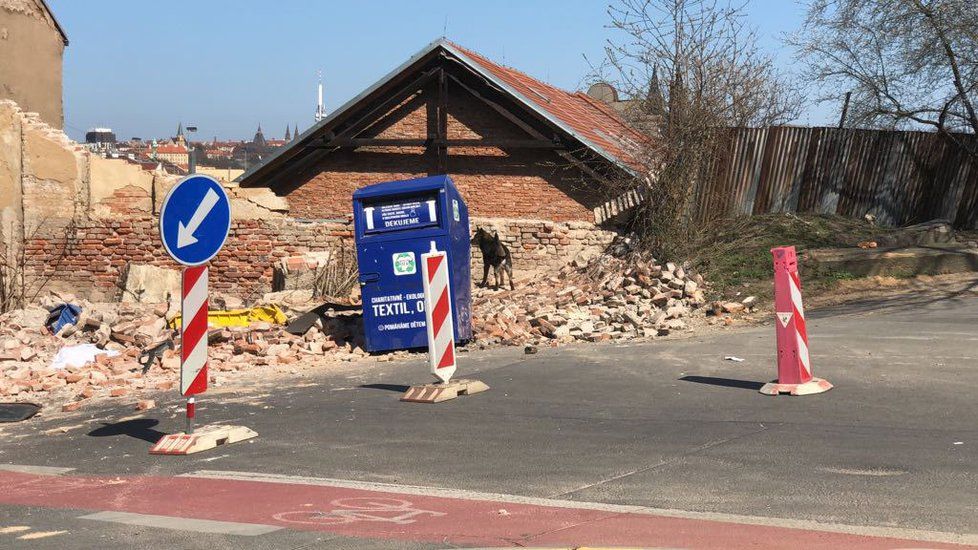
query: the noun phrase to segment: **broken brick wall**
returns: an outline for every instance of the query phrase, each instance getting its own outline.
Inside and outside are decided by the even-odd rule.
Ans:
[[[49,288],[67,290],[95,301],[113,301],[121,298],[124,269],[129,262],[177,269],[181,267],[171,260],[163,248],[158,236],[158,218],[147,215],[142,217],[119,220],[93,220],[78,224],[72,237],[30,238],[25,245],[32,272],[50,281]],[[335,249],[351,241],[351,235],[348,224],[325,222],[300,223],[292,220],[235,220],[223,250],[210,263],[211,273],[209,284],[212,290],[253,299],[272,289],[273,267],[280,258],[308,251]]]
[[[37,118],[19,111],[12,102],[0,102],[0,188],[4,202],[0,207],[5,223],[22,226],[27,273],[33,287],[65,290],[93,300],[114,300],[120,297],[127,264],[146,264],[178,269],[159,242],[157,214],[163,198],[178,178],[146,170],[122,160],[99,158]],[[293,207],[294,196],[280,197],[265,188],[245,189],[230,183],[226,188],[232,199],[233,223],[226,246],[212,261],[211,288],[245,298],[256,298],[272,289],[274,265],[283,257],[353,247],[349,194],[335,198],[337,207],[329,219],[319,215],[297,220],[303,210]],[[497,231],[512,252],[517,279],[531,271],[559,268],[580,254],[601,250],[614,235],[585,221],[553,221],[548,219],[483,217],[487,203],[484,199],[471,218],[472,229],[480,225]],[[473,250],[473,275],[481,277],[481,254]]]
[[[613,231],[600,229],[587,222],[555,222],[539,220],[529,220],[490,218],[473,218],[470,223],[473,231],[480,227],[499,234],[501,240],[510,251],[513,261],[514,275],[517,280],[527,271],[543,271],[559,269],[578,256],[590,257],[605,250],[617,233]],[[472,277],[477,282],[481,281],[483,266],[482,255],[477,246],[472,249]],[[490,271],[489,282],[494,279]]]
[[[29,239],[26,244],[30,272],[49,281],[49,288],[69,291],[96,301],[112,301],[121,298],[124,269],[128,262],[180,269],[166,254],[157,236],[158,219],[149,215],[121,220],[93,220],[78,224],[70,237],[51,236]],[[212,260],[210,285],[213,290],[254,300],[272,289],[274,267],[280,259],[308,252],[343,249],[353,251],[352,224],[347,222],[301,222],[290,219],[273,220],[234,220],[225,248]],[[592,255],[604,249],[614,236],[614,232],[597,230],[588,224],[522,220],[474,219],[472,224],[496,230],[512,252],[516,278],[520,279],[528,272],[558,269],[580,254]],[[480,251],[474,247],[472,254],[472,270],[474,283],[481,279],[482,260]]]
[[[4,223],[0,236],[23,246],[29,295],[43,288],[66,290],[94,300],[119,299],[126,265],[133,263],[179,268],[167,255],[158,238],[158,211],[163,198],[178,179],[168,174],[150,171],[121,159],[105,159],[93,154],[31,113],[23,113],[14,102],[0,100],[0,219]],[[227,190],[232,199],[233,223],[226,247],[213,263],[212,287],[217,290],[246,295],[270,290],[274,263],[281,257],[308,250],[325,250],[350,240],[350,230],[345,222],[302,223],[285,217],[286,202],[265,189],[244,190],[231,185]]]

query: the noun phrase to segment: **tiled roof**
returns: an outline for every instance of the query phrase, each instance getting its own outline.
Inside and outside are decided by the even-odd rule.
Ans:
[[[364,100],[419,62],[431,57],[439,50],[446,52],[474,71],[493,83],[528,109],[536,112],[557,129],[569,134],[586,148],[618,166],[634,174],[644,172],[642,164],[636,159],[638,150],[649,138],[626,123],[611,107],[580,92],[568,92],[547,84],[518,71],[495,63],[480,55],[441,38],[431,43],[398,67],[284,146],[275,148],[262,164],[255,165],[237,180],[247,182],[263,173],[267,173],[280,164],[310,151],[307,146],[354,109]]]
[[[634,159],[634,151],[648,138],[628,124],[609,106],[581,92],[568,92],[531,77],[519,71],[496,63],[477,53],[448,41],[450,46],[462,53],[483,70],[488,72],[520,94],[539,110],[570,127],[578,135],[634,168],[638,162]]]

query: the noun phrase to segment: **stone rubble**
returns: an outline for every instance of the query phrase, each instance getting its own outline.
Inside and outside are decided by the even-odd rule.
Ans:
[[[707,302],[705,294],[706,282],[699,274],[690,273],[687,267],[668,262],[663,264],[648,256],[636,255],[617,256],[602,254],[589,259],[579,258],[550,276],[540,277],[514,290],[475,289],[473,300],[474,329],[481,345],[556,345],[575,341],[598,342],[660,337],[689,329],[689,321]]]
[[[180,363],[178,331],[168,328],[179,312],[179,304],[92,303],[69,294],[51,292],[36,305],[0,315],[0,400],[61,402],[63,412],[77,410],[85,400],[102,397],[133,398],[138,411],[154,407],[152,400],[138,399],[142,391],[173,390],[177,384]],[[219,384],[221,377],[243,369],[260,368],[293,368],[300,359],[316,355],[343,362],[357,361],[369,356],[363,348],[360,316],[354,312],[342,312],[324,322],[318,322],[304,335],[289,335],[283,326],[258,321],[247,327],[212,328],[209,334],[209,382]],[[113,357],[103,353],[84,366],[51,367],[52,360],[62,347],[93,343],[100,349],[119,353]],[[50,309],[65,302],[79,305],[82,311],[76,323],[64,327],[55,336],[44,325]],[[238,305],[234,298],[215,296],[214,303]]]
[[[526,354],[536,353],[539,346],[555,346],[576,341],[601,342],[660,337],[691,330],[712,315],[729,325],[733,315],[751,311],[757,299],[749,297],[740,302],[706,302],[707,281],[686,267],[631,253],[582,256],[550,275],[535,277],[511,290],[473,289],[472,315],[475,338],[466,348],[506,345],[523,345]],[[176,389],[180,364],[178,331],[170,328],[179,312],[179,303],[92,303],[69,294],[52,292],[35,305],[0,315],[0,400],[57,402],[65,412],[76,410],[90,399],[107,397],[131,400],[140,411],[156,405],[142,397],[144,392]],[[209,382],[216,386],[239,371],[266,369],[293,374],[316,358],[329,362],[356,362],[371,356],[364,348],[362,318],[357,308],[359,293],[355,292],[332,308],[302,335],[289,334],[284,326],[256,321],[245,327],[213,328],[209,334]],[[118,355],[101,354],[85,366],[52,367],[52,360],[62,347],[88,343]],[[63,303],[76,303],[83,310],[76,323],[62,328],[58,335],[51,334],[44,325],[49,310]],[[310,296],[295,298],[296,292],[268,294],[260,303],[277,303],[292,317],[319,305]],[[216,306],[242,306],[241,300],[214,294],[211,301]],[[373,356],[373,360],[386,361],[407,358],[412,354],[403,351]]]

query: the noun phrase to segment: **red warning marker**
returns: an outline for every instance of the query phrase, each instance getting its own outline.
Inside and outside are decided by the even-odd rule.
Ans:
[[[181,349],[180,391],[183,395],[189,398],[194,395],[205,392],[207,388],[208,309],[208,266],[202,265],[184,268],[182,282]],[[188,417],[193,418],[192,406],[188,411]]]
[[[408,387],[400,401],[419,403],[436,403],[453,399],[461,395],[471,395],[488,390],[488,386],[481,381],[460,379],[451,380],[457,369],[454,329],[452,313],[452,301],[447,252],[436,250],[435,242],[431,241],[431,250],[421,255],[423,289],[428,343],[430,372],[438,379],[438,383]]]
[[[794,247],[779,247],[771,250],[774,260],[775,299],[777,348],[778,380],[764,385],[759,391],[764,394],[775,395],[786,393],[792,395],[805,395],[825,392],[834,387],[828,381],[813,377],[809,352],[807,332],[802,302],[801,285],[797,267],[797,257]]]
[[[456,371],[455,346],[451,292],[449,280],[447,255],[445,251],[438,251],[432,241],[430,252],[421,255],[427,331],[431,373],[442,383],[447,383]]]

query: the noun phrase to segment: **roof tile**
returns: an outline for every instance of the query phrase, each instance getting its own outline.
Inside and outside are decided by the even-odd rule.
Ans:
[[[611,108],[581,92],[571,93],[536,79],[517,70],[493,62],[481,55],[451,42],[451,45],[485,70],[521,94],[537,108],[571,128],[576,133],[633,168],[641,166],[636,157],[636,147],[649,139],[627,123]]]

